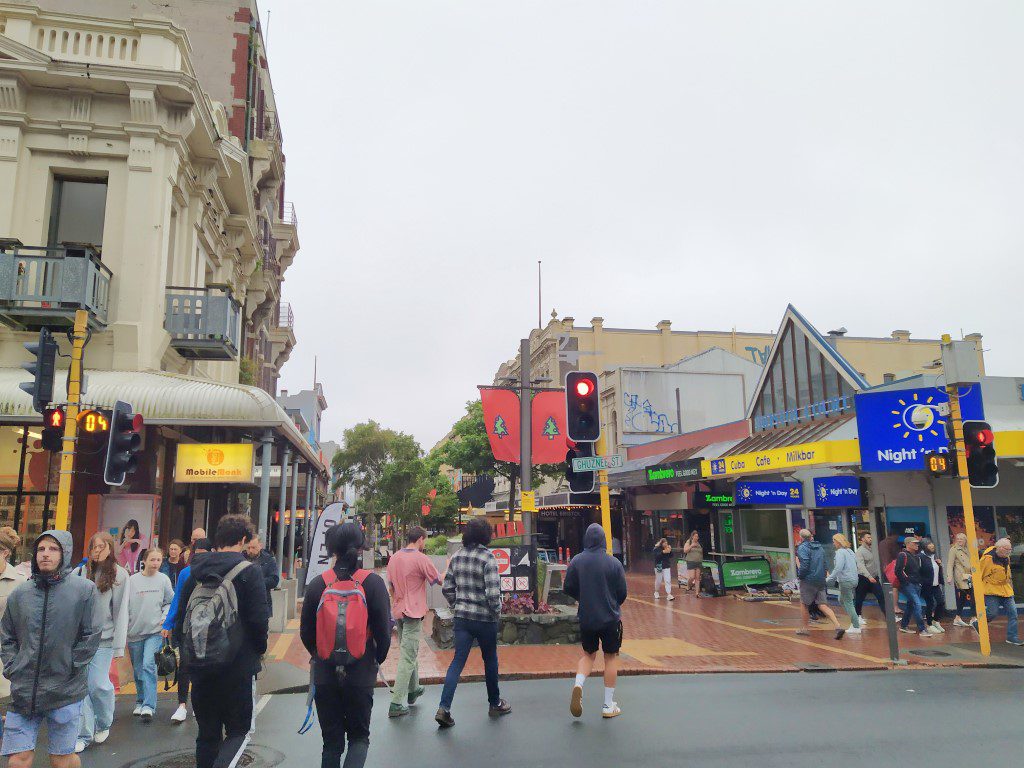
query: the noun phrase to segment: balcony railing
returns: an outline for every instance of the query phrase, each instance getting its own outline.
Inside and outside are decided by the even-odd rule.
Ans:
[[[281,218],[283,222],[292,226],[297,226],[297,216],[294,203],[287,201],[285,201],[283,205]]]
[[[290,302],[279,302],[275,322],[276,327],[290,329],[294,329],[294,315]]]
[[[204,288],[168,287],[166,295],[165,327],[171,336],[171,346],[183,357],[193,359],[216,360],[233,360],[238,354],[241,308],[228,289],[216,285]]]
[[[33,330],[43,326],[73,326],[76,309],[87,309],[90,314],[90,325],[94,328],[105,327],[107,320],[112,273],[101,261],[99,253],[92,246],[71,244],[54,247],[25,246],[15,241],[0,241],[0,320],[15,328]]]

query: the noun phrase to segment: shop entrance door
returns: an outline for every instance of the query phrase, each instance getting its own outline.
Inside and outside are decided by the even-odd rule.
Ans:
[[[812,510],[814,540],[820,543],[824,552],[827,572],[831,572],[834,568],[835,558],[835,549],[831,538],[837,533],[844,533],[842,515],[840,511],[826,511]]]

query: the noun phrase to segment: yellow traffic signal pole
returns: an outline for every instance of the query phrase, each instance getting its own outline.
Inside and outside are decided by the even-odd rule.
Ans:
[[[967,460],[961,411],[957,384],[947,385],[950,408],[950,414],[953,426],[956,454],[956,464],[962,499],[965,526],[972,569],[972,587],[979,634],[981,653],[986,656],[992,654],[984,598],[984,592],[980,582],[980,559],[977,544],[977,534],[971,489],[967,471]]]
[[[54,529],[59,530],[67,530],[69,526],[72,478],[73,477],[78,425],[77,420],[80,409],[83,349],[87,336],[88,311],[80,309],[76,311],[65,417],[65,428],[61,458],[58,493]]]
[[[610,513],[610,500],[608,484],[608,474],[606,469],[600,469],[598,473],[602,526],[605,532],[607,553],[612,554],[612,531]],[[606,439],[603,429],[595,445],[595,455],[604,456],[606,449]]]

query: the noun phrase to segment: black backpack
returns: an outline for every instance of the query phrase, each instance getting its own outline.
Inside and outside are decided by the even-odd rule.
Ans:
[[[244,560],[234,567],[223,577],[215,575],[207,577],[195,587],[189,599],[185,613],[182,642],[184,662],[190,671],[199,672],[220,669],[235,661],[244,639],[244,630],[239,620],[238,599],[233,580],[252,563]]]

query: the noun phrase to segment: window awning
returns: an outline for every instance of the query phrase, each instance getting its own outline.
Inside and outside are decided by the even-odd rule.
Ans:
[[[270,394],[256,387],[237,384],[225,384],[173,373],[152,371],[87,371],[87,390],[82,399],[84,405],[110,408],[117,399],[127,402],[151,425],[270,429],[286,439],[317,472],[325,468],[311,445],[296,428],[292,420]],[[29,381],[29,374],[21,368],[0,368],[0,421],[8,423],[40,423],[43,417],[32,409],[31,397],[19,388],[20,383]],[[53,402],[66,401],[66,369],[59,369],[55,380]]]

